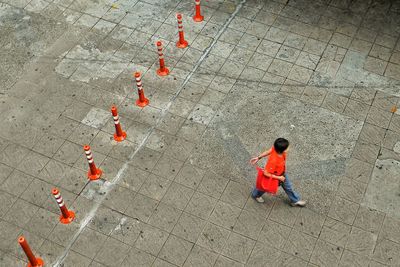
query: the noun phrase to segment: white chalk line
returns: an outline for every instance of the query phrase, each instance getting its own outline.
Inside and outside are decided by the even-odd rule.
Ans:
[[[217,42],[221,36],[226,30],[231,22],[236,16],[242,7],[246,0],[242,0],[236,7],[235,11],[231,15],[218,32],[214,38],[211,44],[208,46],[191,71],[180,86],[178,90],[171,99],[166,106],[161,112],[161,116],[157,119],[156,123],[151,127],[142,141],[134,152],[130,155],[128,159],[121,168],[116,175],[112,180],[102,185],[100,190],[104,193],[95,203],[90,211],[82,221],[79,228],[69,242],[64,251],[53,265],[55,267],[59,267],[63,263],[69,252],[72,246],[79,237],[85,228],[94,217],[101,204],[103,203],[108,194],[113,188],[121,179],[123,174],[127,169],[129,164],[138,152],[144,147],[148,140],[151,135],[167,113],[167,112],[185,86],[196,71],[208,55]]]

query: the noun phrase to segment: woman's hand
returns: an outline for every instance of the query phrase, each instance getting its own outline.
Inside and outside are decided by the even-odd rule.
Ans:
[[[253,166],[254,165],[259,161],[259,157],[255,157],[251,159],[250,162]]]
[[[278,180],[281,180],[279,181],[284,182],[286,178],[284,177],[286,176],[278,176]]]

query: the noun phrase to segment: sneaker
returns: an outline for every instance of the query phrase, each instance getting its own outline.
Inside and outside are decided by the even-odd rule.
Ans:
[[[291,206],[295,206],[304,207],[306,205],[306,201],[300,200],[294,203],[291,203]]]
[[[259,203],[263,203],[266,201],[261,197],[256,197],[258,198],[253,198]]]

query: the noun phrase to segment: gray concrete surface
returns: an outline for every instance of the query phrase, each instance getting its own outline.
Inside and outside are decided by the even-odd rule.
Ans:
[[[400,266],[400,113],[397,109],[400,96],[400,1],[286,0],[201,1],[205,22],[193,23],[194,0],[0,0],[0,197],[0,266],[26,266],[26,258],[17,242],[17,236],[24,234],[36,255],[42,257],[49,266]],[[255,174],[254,168],[248,165],[249,158],[268,148],[279,135],[288,138],[292,144],[288,160],[288,171],[296,189],[308,203],[307,208],[291,208],[283,191],[276,196],[265,196],[266,203],[259,204],[249,197]],[[68,226],[58,223],[59,211],[51,192],[52,187],[58,187],[69,208],[76,212],[76,220]],[[86,176],[88,165],[82,149],[83,144],[91,144],[96,164],[105,172],[101,180],[89,182]],[[113,141],[114,125],[109,109],[112,104],[118,105],[122,126],[129,136],[122,144]],[[131,74],[141,70],[146,95],[151,105],[141,109],[134,105],[138,93]],[[166,77],[157,77],[156,40],[163,40],[167,65],[172,73]],[[185,49],[176,48],[177,28],[175,15],[183,12],[185,33],[190,45]]]

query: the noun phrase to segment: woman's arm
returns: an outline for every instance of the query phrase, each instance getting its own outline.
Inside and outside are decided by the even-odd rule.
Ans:
[[[261,158],[269,156],[271,154],[272,148],[262,153],[257,157],[255,157],[250,160],[251,164],[256,164]]]
[[[271,154],[272,148],[262,153],[258,156],[258,159],[262,159],[261,158],[269,156]]]

